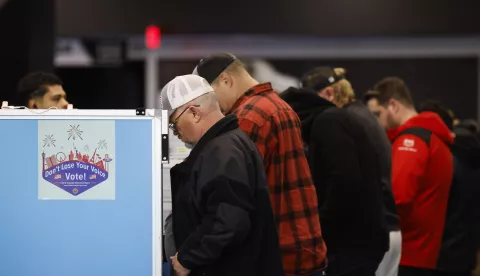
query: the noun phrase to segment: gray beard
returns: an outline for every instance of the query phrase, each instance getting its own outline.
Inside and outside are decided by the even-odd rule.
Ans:
[[[191,150],[191,148],[192,150],[195,145],[194,144],[184,143],[186,148]]]

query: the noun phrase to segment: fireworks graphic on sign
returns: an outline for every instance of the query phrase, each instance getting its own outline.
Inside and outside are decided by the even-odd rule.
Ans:
[[[98,144],[97,148],[100,149],[107,149],[107,144],[105,140],[100,140],[98,143]]]
[[[51,147],[51,146],[55,147],[55,143],[56,141],[53,136],[53,134],[49,134],[51,135],[45,135],[45,138],[43,140],[43,147]]]
[[[84,150],[85,152],[89,152],[89,150],[90,150],[88,145],[85,145]]]
[[[79,125],[70,125],[71,129],[67,131],[68,135],[68,140],[73,139],[71,140],[76,140],[78,138],[82,140],[84,139],[81,136],[83,132],[83,131],[79,129]]]

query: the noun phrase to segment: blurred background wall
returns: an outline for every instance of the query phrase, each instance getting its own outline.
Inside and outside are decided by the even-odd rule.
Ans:
[[[144,34],[145,27],[152,24],[162,28],[162,44],[155,54],[158,60],[157,85],[158,89],[176,75],[190,73],[198,59],[214,51],[231,51],[251,65],[257,78],[269,78],[279,90],[296,83],[303,72],[314,66],[325,65],[344,67],[359,96],[380,78],[390,75],[401,76],[409,84],[417,102],[430,98],[436,98],[447,104],[461,117],[479,117],[480,109],[479,86],[480,24],[475,7],[476,1],[453,1],[371,0],[360,1],[352,0],[255,1],[251,0],[228,3],[217,0],[206,1],[112,0],[3,0],[0,9],[0,33],[3,42],[0,46],[3,88],[0,93],[2,99],[14,100],[16,83],[21,76],[32,70],[53,70],[64,80],[69,99],[79,108],[134,108],[144,106],[146,85]]]
[[[396,0],[383,1],[379,0],[339,0],[335,1],[317,0],[282,1],[264,0],[258,1],[248,0],[229,3],[221,0],[199,1],[192,0],[176,1],[140,0],[133,1],[125,0],[60,0],[56,2],[57,16],[57,33],[61,36],[109,36],[138,34],[143,32],[145,26],[151,23],[161,25],[166,34],[230,34],[234,33],[253,34],[263,34],[333,36],[421,36],[444,35],[471,35],[480,33],[480,25],[475,1],[461,0],[452,2],[447,0],[428,1]]]

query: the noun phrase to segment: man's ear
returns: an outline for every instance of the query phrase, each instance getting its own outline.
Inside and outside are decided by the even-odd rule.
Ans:
[[[337,102],[336,101],[336,99],[334,91],[332,87],[327,87],[326,89],[325,87],[323,94],[325,95],[327,100],[333,103]]]
[[[391,99],[388,101],[387,110],[390,106],[394,112],[395,111],[397,110],[399,106],[398,107],[398,103],[395,99]]]
[[[228,86],[230,89],[233,85],[233,81],[232,77],[228,74],[224,72],[222,72],[219,76],[219,80],[220,84]]]
[[[201,117],[201,111],[200,107],[194,106],[189,107],[191,108],[191,112],[193,116],[195,124],[196,123],[198,123],[200,121]]]
[[[395,99],[390,99],[386,108],[386,109],[392,111],[390,112],[396,113],[400,111],[403,107],[402,103]]]

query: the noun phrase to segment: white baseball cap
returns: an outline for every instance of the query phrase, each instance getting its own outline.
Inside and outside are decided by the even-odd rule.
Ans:
[[[168,110],[169,116],[179,107],[184,105],[189,102],[203,95],[214,91],[212,87],[208,83],[205,79],[197,75],[189,74],[191,75],[184,75],[176,77],[163,87],[160,95],[161,99],[162,110]]]

